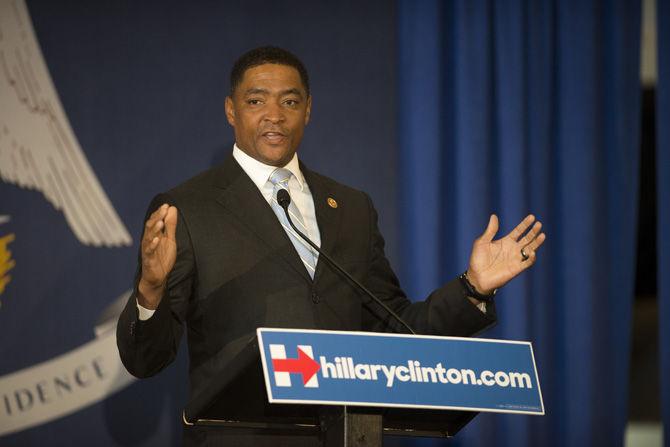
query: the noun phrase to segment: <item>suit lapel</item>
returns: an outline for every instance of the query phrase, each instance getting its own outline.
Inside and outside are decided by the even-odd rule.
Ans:
[[[256,186],[231,155],[223,165],[221,175],[217,180],[217,186],[221,191],[217,197],[217,201],[239,220],[243,227],[248,229],[251,233],[269,247],[271,253],[276,254],[293,269],[307,280],[313,282],[290,240],[271,208]]]
[[[341,210],[329,205],[329,199],[333,199],[339,204],[337,195],[322,178],[309,171],[301,162],[301,169],[309,186],[314,202],[316,218],[318,223],[321,240],[321,249],[327,254],[332,256],[333,251],[337,240],[341,219]],[[325,268],[324,263],[326,262],[319,257],[315,273],[314,281],[317,281]]]

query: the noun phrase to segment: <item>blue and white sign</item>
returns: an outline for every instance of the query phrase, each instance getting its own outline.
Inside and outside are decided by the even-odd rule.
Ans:
[[[544,415],[544,407],[531,344],[527,342],[469,338],[312,330],[258,328],[257,333],[268,395],[270,403],[320,404],[463,410]]]

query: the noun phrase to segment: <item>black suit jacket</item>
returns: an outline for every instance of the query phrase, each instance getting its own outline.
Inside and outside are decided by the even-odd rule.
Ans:
[[[175,357],[183,330],[187,326],[190,367],[190,401],[204,402],[213,391],[212,384],[232,354],[238,351],[257,327],[282,327],[405,332],[402,327],[320,259],[312,281],[292,244],[272,210],[255,185],[231,155],[222,165],[201,174],[153,200],[149,208],[148,214],[166,201],[179,209],[177,232],[178,254],[176,264],[169,277],[167,291],[153,317],[146,321],[138,320],[135,295],[131,296],[119,319],[117,341],[122,360],[129,372],[138,377],[151,376],[166,367]],[[376,211],[367,195],[311,171],[300,165],[312,193],[323,249],[412,326],[417,333],[468,336],[495,323],[495,309],[491,305],[485,315],[465,297],[459,282],[455,280],[436,290],[424,301],[412,303],[403,293],[384,253],[384,241],[378,230]],[[327,198],[336,199],[337,208],[329,206]]]

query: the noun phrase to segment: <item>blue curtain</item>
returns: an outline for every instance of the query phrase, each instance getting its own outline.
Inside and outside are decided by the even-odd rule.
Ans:
[[[670,447],[670,384],[667,380],[670,376],[670,323],[667,318],[670,307],[670,235],[667,230],[670,226],[670,165],[670,2],[660,0],[657,4],[658,36],[658,66],[657,101],[657,154],[656,158],[657,170],[657,193],[658,215],[657,230],[659,321],[660,349],[659,353],[660,363],[661,408],[665,435],[664,439],[665,447]]]
[[[490,212],[500,215],[502,235],[509,231],[530,211],[544,222],[548,240],[534,269],[507,285],[497,299],[500,324],[486,336],[533,341],[547,416],[481,415],[451,443],[477,446],[622,446],[627,414],[628,377],[632,302],[634,291],[639,139],[639,61],[640,3],[632,1],[497,1],[463,0],[451,2],[398,0],[399,168],[402,177],[399,208],[403,237],[401,275],[408,292],[420,297],[466,268],[472,241],[484,230]]]

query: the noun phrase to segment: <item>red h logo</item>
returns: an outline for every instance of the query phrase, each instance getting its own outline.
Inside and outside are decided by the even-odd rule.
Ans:
[[[312,347],[307,345],[297,345],[297,358],[287,360],[285,346],[278,344],[271,344],[269,345],[276,386],[281,387],[287,387],[291,386],[290,374],[293,373],[301,374],[304,387],[318,387],[318,379],[315,373],[320,369],[320,365],[314,359]]]

